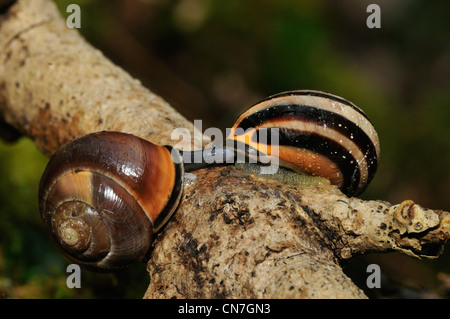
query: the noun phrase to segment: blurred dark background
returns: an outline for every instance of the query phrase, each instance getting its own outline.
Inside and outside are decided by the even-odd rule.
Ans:
[[[77,3],[81,6],[82,22],[80,31],[86,39],[114,62],[142,81],[145,86],[164,98],[189,120],[203,119],[203,128],[211,126],[222,128],[230,127],[242,110],[268,95],[292,89],[317,89],[340,95],[361,107],[372,120],[380,136],[382,157],[377,174],[362,199],[382,199],[396,204],[408,198],[427,208],[450,210],[450,18],[450,1],[393,0],[375,1],[347,0],[262,0],[258,1],[220,0],[105,0],[63,1],[55,0],[65,18],[67,5]],[[148,283],[144,262],[118,274],[100,275],[82,271],[82,289],[68,289],[65,284],[68,261],[61,257],[41,225],[37,203],[37,185],[47,160],[27,138],[11,144],[0,141],[0,297],[15,298],[142,298]],[[438,260],[422,261],[397,254],[373,254],[356,258],[344,269],[371,298],[403,298],[450,297],[450,252],[445,252]],[[383,271],[382,289],[372,290],[365,289],[366,269],[368,263],[378,263]],[[366,24],[367,6],[375,2],[381,7],[381,29],[369,29]]]

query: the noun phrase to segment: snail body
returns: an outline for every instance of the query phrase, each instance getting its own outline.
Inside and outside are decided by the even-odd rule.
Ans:
[[[167,146],[159,146],[129,134],[116,132],[102,132],[90,134],[74,140],[64,146],[52,156],[42,176],[39,191],[39,205],[42,219],[56,241],[68,257],[89,268],[109,271],[123,268],[146,255],[151,244],[153,235],[164,225],[176,209],[181,197],[184,171],[191,171],[207,166],[231,163],[243,149],[247,158],[258,157],[262,153],[279,158],[280,165],[293,170],[327,178],[349,196],[362,192],[375,173],[379,152],[379,141],[373,126],[363,112],[351,103],[334,95],[316,91],[292,91],[271,96],[249,108],[236,122],[225,141],[232,142],[233,148],[216,148],[201,150],[205,156],[198,157],[195,152],[182,152]],[[278,153],[272,152],[271,142],[260,138],[263,129],[277,129]],[[215,164],[208,160],[204,163],[183,164],[183,158],[216,158]],[[238,146],[245,144],[244,148]]]

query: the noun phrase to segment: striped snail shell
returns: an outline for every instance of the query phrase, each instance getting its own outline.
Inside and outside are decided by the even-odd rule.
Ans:
[[[52,156],[41,178],[39,193],[39,205],[43,221],[64,253],[71,259],[91,269],[106,270],[120,269],[145,256],[150,246],[153,234],[166,222],[177,206],[182,189],[183,165],[173,163],[170,147],[157,146],[133,135],[115,132],[100,132],[81,137],[64,146]]]
[[[161,228],[176,209],[180,199],[184,172],[199,169],[208,166],[232,163],[242,149],[248,158],[264,152],[271,156],[271,141],[265,141],[259,136],[263,129],[277,129],[279,164],[293,170],[327,178],[349,196],[361,193],[375,174],[380,151],[377,133],[366,115],[355,105],[337,96],[317,91],[304,90],[281,93],[270,97],[249,108],[235,123],[226,139],[232,142],[232,148],[213,148],[190,152],[182,152],[167,146],[159,146],[132,135],[118,132],[103,132],[90,134],[68,143],[52,156],[41,179],[39,194],[39,203],[42,219],[65,254],[74,261],[89,268],[109,271],[123,268],[145,256],[149,249],[153,234]],[[203,163],[183,163],[183,159],[203,159]],[[238,146],[245,143],[244,148]]]
[[[308,90],[301,90],[281,93],[267,98],[251,107],[238,118],[227,138],[238,144],[245,144],[246,153],[257,153],[261,148],[260,129],[278,129],[278,154],[280,165],[297,171],[327,178],[333,184],[338,186],[344,194],[351,196],[360,194],[372,179],[376,171],[380,152],[380,145],[377,133],[371,122],[361,109],[343,98],[324,92]]]

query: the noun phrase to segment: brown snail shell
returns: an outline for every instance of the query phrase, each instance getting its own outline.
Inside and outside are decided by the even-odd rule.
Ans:
[[[159,146],[132,135],[118,132],[101,132],[87,135],[75,140],[58,150],[51,158],[41,180],[39,194],[39,203],[42,219],[65,254],[72,260],[89,268],[108,270],[120,269],[145,256],[151,244],[153,234],[160,228],[176,209],[182,192],[183,165],[173,163],[170,147]]]

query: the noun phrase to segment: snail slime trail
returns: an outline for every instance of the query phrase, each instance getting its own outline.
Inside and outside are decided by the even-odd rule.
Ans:
[[[305,175],[307,183],[314,180],[335,185],[347,196],[354,196],[363,192],[375,174],[380,153],[378,136],[372,124],[362,110],[343,98],[327,93],[309,90],[301,90],[281,93],[268,97],[246,110],[227,133],[224,146],[210,145],[203,150],[187,151],[173,147],[156,145],[131,134],[105,131],[89,134],[69,142],[52,156],[41,178],[39,189],[39,205],[42,221],[67,257],[91,270],[112,271],[124,268],[148,255],[153,236],[165,225],[178,206],[182,192],[185,172],[216,165],[258,163],[258,174],[272,174],[280,166],[287,179],[279,179],[284,182],[291,178],[293,172]]]

